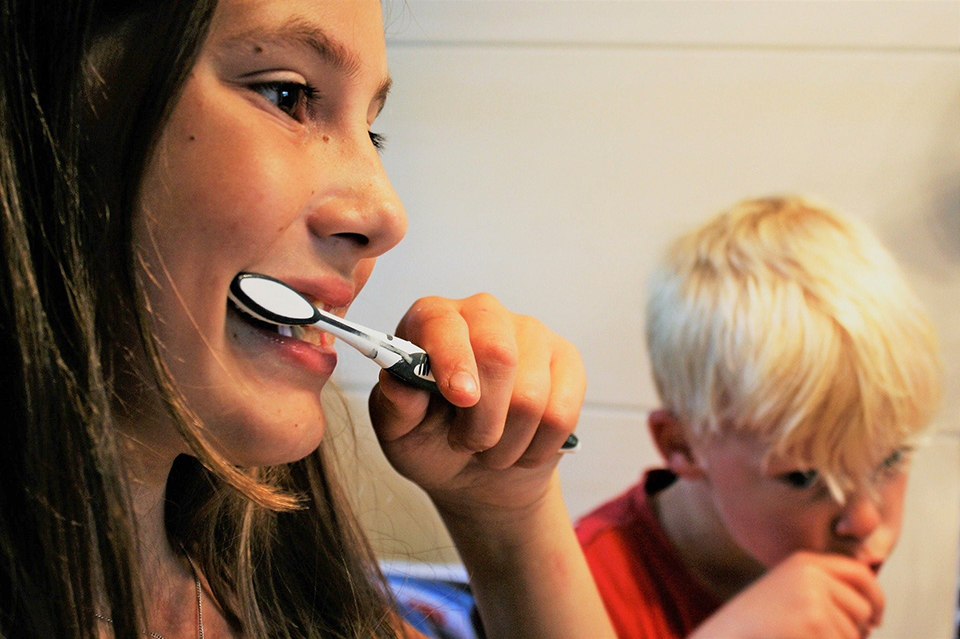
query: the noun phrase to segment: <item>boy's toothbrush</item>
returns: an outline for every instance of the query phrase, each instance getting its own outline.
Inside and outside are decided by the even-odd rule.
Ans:
[[[243,311],[259,320],[280,326],[309,325],[323,325],[323,329],[353,347],[401,380],[416,387],[440,394],[438,387],[431,373],[428,355],[419,347],[406,340],[359,325],[317,308],[300,293],[281,281],[266,275],[251,273],[239,273],[230,284],[229,294],[230,300]],[[579,439],[572,433],[561,448],[561,452],[572,452],[579,449]]]

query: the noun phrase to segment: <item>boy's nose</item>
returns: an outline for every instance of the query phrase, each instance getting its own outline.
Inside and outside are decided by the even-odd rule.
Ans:
[[[319,189],[309,208],[307,223],[312,234],[322,241],[334,240],[340,245],[349,246],[352,253],[359,258],[377,257],[396,245],[406,233],[407,220],[404,208],[387,176],[377,153],[364,129],[362,139],[340,142],[338,162],[332,167],[328,162],[317,169],[324,174],[316,176],[318,181],[325,183],[326,188]]]
[[[875,499],[861,492],[850,496],[834,522],[834,532],[840,538],[858,541],[862,541],[875,531],[880,524],[882,519],[880,508]]]

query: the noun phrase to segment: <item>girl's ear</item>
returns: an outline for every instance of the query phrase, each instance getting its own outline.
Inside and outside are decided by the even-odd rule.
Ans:
[[[699,479],[705,476],[704,470],[700,464],[695,453],[690,444],[688,436],[683,425],[671,412],[664,409],[657,409],[648,414],[648,425],[651,436],[666,464],[667,468],[679,477],[690,479]]]

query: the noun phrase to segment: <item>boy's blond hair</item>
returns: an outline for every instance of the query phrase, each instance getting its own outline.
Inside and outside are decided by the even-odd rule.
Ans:
[[[704,442],[717,435],[746,434],[760,438],[773,455],[821,472],[835,497],[870,483],[880,462],[928,424],[940,395],[940,366],[933,326],[889,253],[866,227],[794,196],[745,200],[674,242],[651,280],[647,308],[647,340],[656,384],[663,404],[687,427],[694,441]]]

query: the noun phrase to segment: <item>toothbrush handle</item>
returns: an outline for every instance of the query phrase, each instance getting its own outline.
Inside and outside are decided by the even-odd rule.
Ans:
[[[567,439],[561,447],[559,452],[564,453],[571,453],[576,452],[580,450],[580,443],[579,439],[575,434],[571,433]]]
[[[399,379],[418,388],[440,394],[439,389],[430,371],[429,359],[426,352],[410,352],[411,362],[400,360],[386,369],[390,373]]]

